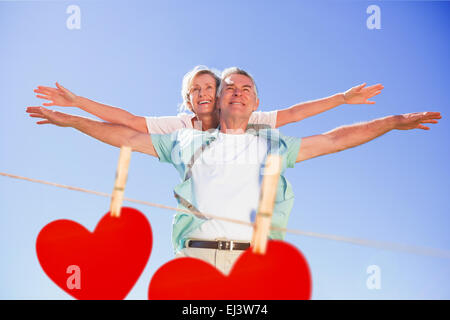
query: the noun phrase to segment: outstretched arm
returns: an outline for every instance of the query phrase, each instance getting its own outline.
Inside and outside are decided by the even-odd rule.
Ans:
[[[412,113],[386,117],[352,125],[343,126],[332,130],[323,134],[303,138],[297,158],[297,162],[306,160],[323,155],[337,152],[352,148],[370,141],[394,129],[401,130],[419,129],[428,130],[430,128],[422,124],[427,123],[438,123],[437,119],[441,119],[440,112],[422,112],[420,113]]]
[[[148,133],[146,122],[144,117],[136,116],[125,110],[115,107],[107,105],[76,95],[56,82],[56,88],[40,86],[33,91],[37,93],[36,97],[51,101],[43,104],[45,106],[58,106],[77,107],[108,122],[127,126],[137,131],[144,133]]]
[[[379,94],[384,87],[380,84],[375,85],[365,88],[366,82],[350,89],[343,93],[339,93],[332,96],[316,100],[300,103],[277,112],[277,117],[276,126],[277,128],[287,124],[300,121],[307,118],[329,110],[343,104],[375,104],[374,101],[367,100]]]
[[[71,115],[48,109],[41,107],[28,107],[26,111],[30,114],[30,116],[44,119],[45,120],[38,121],[37,124],[52,124],[63,127],[72,127],[98,140],[116,147],[126,146],[130,146],[132,150],[151,155],[156,157],[158,156],[153,146],[151,139],[151,135],[139,132],[123,125],[103,122],[98,121],[83,117]]]

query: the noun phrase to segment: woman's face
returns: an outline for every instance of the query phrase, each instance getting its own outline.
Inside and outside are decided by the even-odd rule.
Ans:
[[[205,114],[209,114],[215,111],[216,95],[216,82],[213,76],[209,74],[201,74],[194,77],[192,81],[189,93],[189,100],[188,105],[195,114],[200,115]]]

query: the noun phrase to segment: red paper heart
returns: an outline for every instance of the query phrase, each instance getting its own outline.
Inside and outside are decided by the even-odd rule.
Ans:
[[[177,258],[167,263],[157,270],[151,280],[148,292],[148,298],[152,300],[273,300],[302,300],[311,298],[312,282],[309,268],[306,260],[300,251],[293,246],[283,241],[271,240],[268,244],[266,254],[262,255],[253,253],[251,247],[239,257],[228,276],[223,274],[211,265],[201,260],[192,258]]]
[[[152,232],[149,222],[141,212],[133,208],[123,207],[119,218],[112,217],[109,212],[98,223],[93,233],[78,223],[68,220],[59,220],[51,222],[42,229],[37,237],[36,248],[38,259],[45,273],[62,289],[72,296],[78,299],[124,299],[136,282],[144,269],[149,258],[152,247]]]

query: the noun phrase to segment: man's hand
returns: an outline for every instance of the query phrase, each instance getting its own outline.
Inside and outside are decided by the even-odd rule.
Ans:
[[[33,117],[45,119],[36,123],[39,124],[53,124],[62,127],[67,127],[71,126],[71,121],[73,117],[71,115],[52,110],[47,109],[43,107],[37,106],[33,106],[31,107],[27,107],[26,112],[29,113],[30,117]]]
[[[354,87],[348,90],[343,94],[344,98],[344,102],[347,104],[374,104],[376,102],[367,100],[381,93],[381,90],[385,87],[380,84],[378,84],[365,88],[366,82],[362,84]]]
[[[91,119],[74,115],[71,115],[47,109],[43,107],[38,106],[34,107],[28,107],[26,111],[32,117],[45,119],[36,123],[39,124],[52,124],[63,127],[71,127],[92,137],[103,142],[116,147],[127,146],[132,147],[133,151],[136,151],[158,157],[158,155],[152,143],[151,135],[140,132],[123,125],[98,121]]]
[[[418,129],[429,130],[430,128],[422,124],[425,123],[432,123],[434,124],[438,123],[437,119],[443,118],[439,112],[421,112],[419,113],[411,113],[399,115],[395,116],[395,129],[402,130]]]
[[[51,101],[50,103],[43,103],[44,106],[56,106],[77,107],[77,101],[78,97],[67,89],[63,87],[56,82],[56,88],[41,86],[37,86],[39,87],[33,91],[39,94],[35,97]]]
[[[442,119],[440,112],[422,112],[420,113],[412,113],[400,115],[390,116],[352,125],[343,126],[332,130],[326,133],[308,137],[302,139],[301,146],[297,158],[297,162],[307,160],[319,156],[341,151],[358,146],[374,139],[394,129],[403,130],[418,129],[429,130],[429,127],[424,126],[423,123],[438,123],[437,119]]]

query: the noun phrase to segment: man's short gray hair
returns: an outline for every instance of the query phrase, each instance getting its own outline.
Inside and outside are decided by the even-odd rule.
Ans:
[[[221,80],[219,88],[217,91],[217,95],[219,95],[223,87],[223,81],[229,76],[233,74],[239,74],[244,75],[251,79],[253,83],[256,97],[258,98],[258,91],[255,80],[254,79],[252,75],[246,71],[237,67],[229,67],[231,68],[224,69],[222,72],[221,76]]]
[[[182,82],[182,86],[181,93],[183,100],[182,104],[180,106],[179,110],[180,112],[189,110],[194,111],[188,106],[188,102],[190,102],[189,96],[192,83],[192,81],[196,75],[207,74],[211,75],[215,79],[216,85],[216,96],[220,83],[220,79],[218,70],[208,68],[207,66],[202,65],[198,65],[184,75]]]

